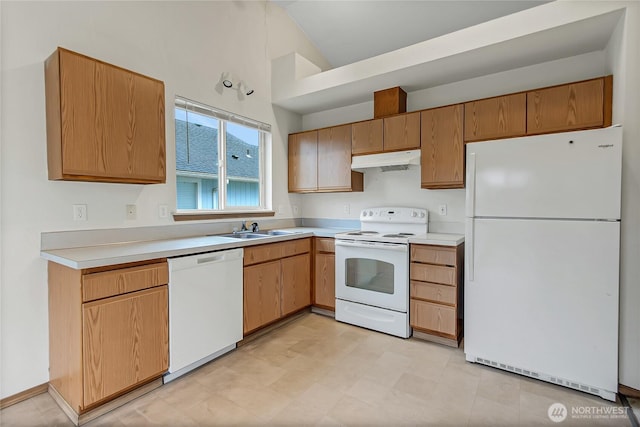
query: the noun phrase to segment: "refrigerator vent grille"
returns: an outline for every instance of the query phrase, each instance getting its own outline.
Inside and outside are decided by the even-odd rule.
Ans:
[[[524,369],[501,363],[487,359],[476,357],[475,362],[509,371],[530,377],[543,380],[581,391],[593,394],[600,395],[600,390],[596,388],[587,385],[581,384],[555,377],[545,375],[537,372]]]

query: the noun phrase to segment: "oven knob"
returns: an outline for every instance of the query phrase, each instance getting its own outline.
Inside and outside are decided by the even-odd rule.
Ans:
[[[412,211],[411,216],[413,217],[417,217],[417,213],[416,211]]]
[[[420,218],[424,218],[425,217],[425,213],[424,212],[420,212]]]
[[[367,212],[365,211],[363,211],[362,214],[363,217],[366,217],[367,216]]]
[[[369,213],[369,216],[373,216],[373,214],[374,216],[373,211],[369,211],[368,215]]]

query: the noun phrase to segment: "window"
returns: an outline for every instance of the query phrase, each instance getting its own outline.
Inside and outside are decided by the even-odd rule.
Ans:
[[[176,98],[175,109],[177,212],[200,211],[240,212],[270,209],[270,202],[266,199],[270,189],[270,174],[266,174],[266,159],[270,159],[270,146],[271,142],[270,125],[259,122],[182,98]]]

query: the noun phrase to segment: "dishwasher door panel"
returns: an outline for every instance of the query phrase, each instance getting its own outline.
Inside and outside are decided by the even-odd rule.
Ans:
[[[207,363],[208,357],[240,341],[243,336],[242,326],[243,300],[243,281],[242,249],[216,252],[178,258],[168,259],[170,270],[169,287],[170,359],[169,374],[194,364],[191,369],[200,366],[195,362]]]

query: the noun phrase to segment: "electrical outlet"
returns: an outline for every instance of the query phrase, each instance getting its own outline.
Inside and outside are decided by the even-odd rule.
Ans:
[[[344,204],[343,207],[343,213],[348,214],[350,213],[350,204]]]
[[[85,204],[74,204],[73,207],[73,217],[74,221],[86,221],[87,219],[87,205]]]
[[[447,205],[445,204],[440,204],[439,207],[438,211],[439,215],[444,216],[448,215],[447,214]]]
[[[168,215],[168,206],[165,204],[160,204],[158,210],[158,214],[159,218],[166,218]]]
[[[126,205],[126,218],[130,220],[135,220],[137,217],[137,205],[133,204],[130,204]]]

